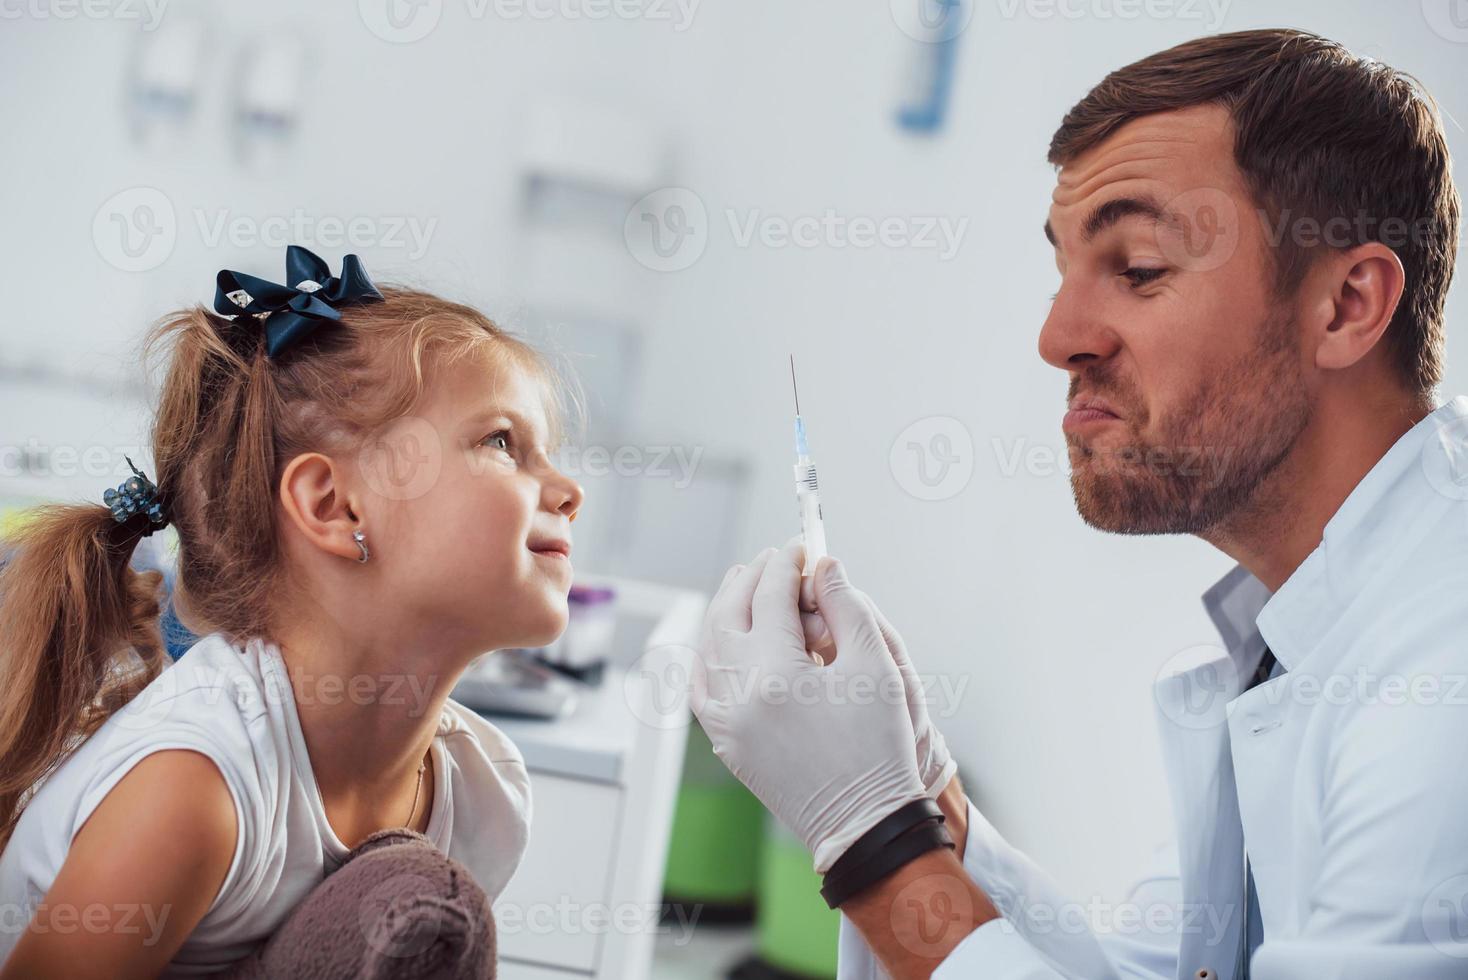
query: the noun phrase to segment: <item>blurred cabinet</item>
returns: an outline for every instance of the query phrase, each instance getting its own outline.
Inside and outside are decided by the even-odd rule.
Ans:
[[[531,773],[534,807],[531,843],[521,867],[496,904],[499,956],[523,964],[542,963],[595,975],[602,932],[611,927],[602,913],[609,898],[623,799],[622,787],[567,778],[540,771]],[[500,975],[519,976],[506,962]]]
[[[606,980],[637,980],[648,974],[656,932],[674,804],[690,720],[684,693],[706,602],[703,593],[626,579],[598,579],[617,590],[617,649],[601,683],[583,693],[570,716],[554,720],[490,717],[520,748],[532,777],[533,807],[530,842],[521,867],[496,902],[500,977],[509,980],[583,976]]]

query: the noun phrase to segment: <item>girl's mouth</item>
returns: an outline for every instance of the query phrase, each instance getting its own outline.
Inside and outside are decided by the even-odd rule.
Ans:
[[[571,549],[571,545],[569,541],[557,539],[535,541],[529,545],[529,549],[538,556],[562,560],[569,560]]]

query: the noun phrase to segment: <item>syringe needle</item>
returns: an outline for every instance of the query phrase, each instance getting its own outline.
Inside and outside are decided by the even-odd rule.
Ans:
[[[798,399],[798,388],[796,384],[795,366],[793,360],[793,354],[790,354],[790,360],[792,379],[792,386],[794,393],[796,413],[798,417],[800,413]]]

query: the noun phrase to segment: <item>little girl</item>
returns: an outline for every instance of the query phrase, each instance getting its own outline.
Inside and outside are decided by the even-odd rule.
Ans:
[[[360,841],[382,828],[409,827],[464,865],[491,899],[504,887],[525,849],[530,808],[527,773],[517,749],[493,726],[447,697],[468,662],[490,649],[547,644],[566,627],[571,525],[583,491],[549,463],[562,409],[554,374],[532,350],[472,309],[416,290],[374,287],[354,255],[337,278],[308,250],[290,247],[284,285],[223,270],[213,312],[198,307],[173,314],[153,329],[147,349],[166,342],[171,354],[152,433],[156,486],[143,471],[89,504],[40,508],[14,538],[15,555],[0,575],[0,977],[146,977],[220,971],[249,955]],[[159,627],[159,575],[128,568],[137,541],[170,523],[179,537],[176,612],[201,640],[168,669]]]

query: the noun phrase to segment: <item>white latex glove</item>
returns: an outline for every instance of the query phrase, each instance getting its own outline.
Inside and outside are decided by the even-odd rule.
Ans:
[[[868,595],[862,593],[878,624],[887,649],[903,680],[905,698],[914,735],[914,749],[920,775],[928,796],[936,799],[952,780],[957,770],[957,764],[950,754],[943,737],[932,722],[927,707],[927,695],[907,652],[904,641]],[[818,605],[817,611],[801,613],[802,625],[808,649],[825,661],[831,659],[835,653],[832,636]]]
[[[823,874],[860,836],[897,808],[926,796],[912,751],[913,735],[900,672],[888,650],[872,607],[847,581],[839,562],[823,559],[818,600],[840,656],[828,667],[808,653],[797,606],[803,551],[798,539],[779,551],[768,549],[746,566],[732,567],[709,607],[699,659],[693,709],[722,762],[813,852],[815,871]]]

